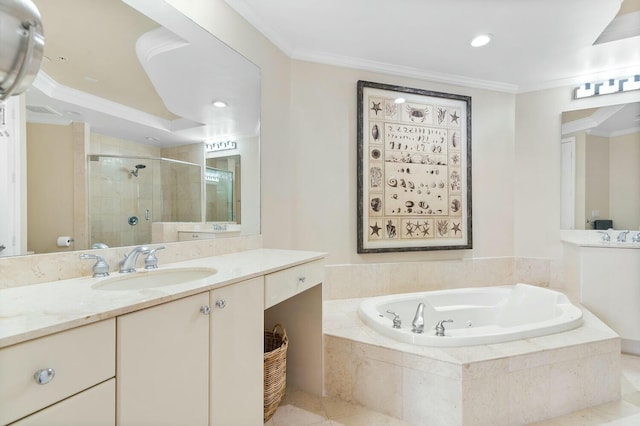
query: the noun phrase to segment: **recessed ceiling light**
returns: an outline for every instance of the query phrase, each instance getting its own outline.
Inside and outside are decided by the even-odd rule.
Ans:
[[[214,101],[213,104],[213,106],[219,108],[223,108],[227,107],[227,104],[225,102],[221,101]]]
[[[406,102],[407,101],[403,98],[399,97],[400,98],[397,98],[393,101],[397,104],[402,104]]]
[[[147,139],[145,140],[152,142],[159,142],[159,139],[154,137],[148,136],[144,138]]]
[[[490,43],[492,39],[492,34],[481,34],[472,39],[471,44],[471,46],[475,47],[479,47],[484,46]]]

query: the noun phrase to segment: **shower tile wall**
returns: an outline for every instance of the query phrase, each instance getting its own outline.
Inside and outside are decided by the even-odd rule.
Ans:
[[[202,185],[202,174],[201,169],[193,166],[179,163],[168,163],[163,161],[160,170],[162,201],[162,215],[160,219],[155,219],[164,222],[200,222],[202,209],[201,203]]]

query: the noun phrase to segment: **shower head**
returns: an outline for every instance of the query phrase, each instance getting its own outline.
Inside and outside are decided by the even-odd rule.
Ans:
[[[130,172],[130,174],[136,177],[138,177],[138,173],[140,169],[142,169],[146,168],[146,165],[142,164],[138,164],[133,167],[135,167],[133,171],[132,169]]]

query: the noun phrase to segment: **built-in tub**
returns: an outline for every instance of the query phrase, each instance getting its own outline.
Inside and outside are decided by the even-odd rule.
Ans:
[[[393,295],[369,298],[361,303],[358,310],[359,317],[370,327],[382,334],[402,342],[428,346],[449,347],[497,343],[535,337],[567,331],[579,327],[582,323],[582,311],[570,302],[564,294],[548,289],[525,284],[518,284],[511,286],[457,289]],[[412,322],[420,302],[424,303],[424,332],[420,334],[412,332]],[[435,329],[439,321],[452,319],[452,323],[445,323],[445,336],[435,336]],[[401,328],[393,328],[393,316],[388,311],[395,312],[401,320]]]

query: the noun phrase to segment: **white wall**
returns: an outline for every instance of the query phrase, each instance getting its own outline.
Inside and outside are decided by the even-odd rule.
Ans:
[[[261,131],[262,163],[262,230],[265,246],[320,250],[331,253],[327,263],[357,263],[469,257],[509,256],[555,258],[561,255],[559,231],[560,215],[560,116],[562,111],[616,104],[640,100],[640,91],[573,101],[571,86],[516,95],[450,86],[434,83],[290,60],[221,0],[168,0],[177,8],[259,66],[262,71],[262,127]],[[398,253],[356,255],[356,83],[357,79],[470,95],[473,107],[473,217],[474,249],[470,251]]]
[[[292,206],[295,212],[295,248],[327,251],[329,256],[327,263],[350,263],[404,261],[450,258],[511,256],[513,252],[514,164],[514,121],[515,95],[459,87],[293,60],[291,78],[291,136],[295,149],[295,160],[291,167],[295,168],[295,200]],[[356,89],[358,80],[363,80],[472,96],[472,155],[473,171],[472,180],[473,250],[466,250],[372,254],[357,255],[356,224],[357,189],[356,176],[357,159],[356,116]]]

